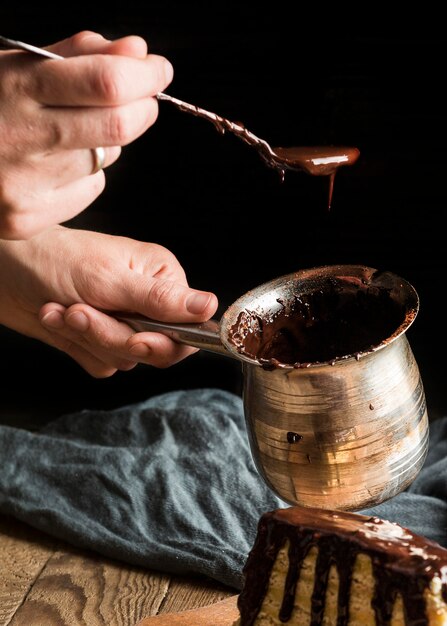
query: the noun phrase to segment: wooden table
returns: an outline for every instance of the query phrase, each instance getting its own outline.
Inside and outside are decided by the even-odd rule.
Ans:
[[[68,545],[9,517],[0,516],[0,626],[135,626],[144,618],[208,605],[235,595],[235,590],[210,580],[201,578],[169,576],[102,557],[95,553],[78,549]]]

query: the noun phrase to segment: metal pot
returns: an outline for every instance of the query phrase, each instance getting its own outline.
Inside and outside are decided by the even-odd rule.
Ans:
[[[244,294],[227,309],[221,319],[195,325],[167,324],[131,314],[115,315],[137,330],[161,332],[180,342],[241,360],[244,380],[243,402],[252,455],[260,474],[272,490],[287,503],[331,509],[358,510],[387,500],[403,490],[413,481],[422,467],[428,449],[428,419],[423,385],[418,367],[405,334],[419,311],[419,298],[411,284],[394,274],[359,265],[338,265],[306,269],[272,280]],[[311,354],[315,344],[319,342],[323,358],[284,363],[273,354],[264,359],[244,348],[244,340],[254,331],[246,319],[273,322],[293,310],[298,301],[303,311],[311,311],[306,323],[312,332],[307,347]],[[373,330],[377,317],[383,317],[383,334],[380,325]],[[335,338],[336,348],[326,346]],[[355,313],[346,318],[347,309]],[[262,328],[255,331],[262,336]]]

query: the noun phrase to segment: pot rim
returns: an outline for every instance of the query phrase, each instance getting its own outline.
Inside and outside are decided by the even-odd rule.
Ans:
[[[318,286],[329,279],[352,282],[367,287],[376,287],[390,290],[394,300],[402,305],[403,320],[390,335],[368,349],[332,358],[327,360],[296,364],[277,363],[273,369],[292,370],[314,368],[357,360],[384,348],[389,345],[405,333],[413,323],[419,311],[420,303],[418,293],[412,284],[395,273],[359,264],[338,264],[305,268],[267,281],[245,293],[230,305],[221,318],[220,327],[221,340],[226,349],[237,358],[247,363],[268,369],[265,364],[239,350],[230,338],[231,329],[236,323],[241,311],[252,312],[261,316],[272,315],[275,309],[279,311],[282,305],[278,300],[278,294],[288,297],[305,294],[317,290]],[[271,306],[268,312],[262,307],[269,302]]]

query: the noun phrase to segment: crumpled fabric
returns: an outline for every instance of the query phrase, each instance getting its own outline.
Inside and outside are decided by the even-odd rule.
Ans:
[[[36,432],[0,425],[0,451],[2,462],[0,477],[0,510],[73,545],[95,551],[107,557],[171,574],[208,576],[237,590],[242,589],[244,564],[254,541],[260,516],[266,511],[289,506],[271,492],[255,468],[248,442],[241,398],[221,389],[198,389],[171,392],[110,411],[87,410],[62,416]],[[447,421],[441,418],[431,425],[429,454],[423,469],[407,491],[380,505],[361,512],[395,521],[447,547]]]

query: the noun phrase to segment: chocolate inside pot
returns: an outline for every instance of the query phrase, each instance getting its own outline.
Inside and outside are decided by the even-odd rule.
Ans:
[[[305,367],[312,363],[329,362],[370,351],[393,335],[405,320],[405,310],[402,304],[393,300],[390,289],[363,284],[359,281],[338,281],[331,278],[324,283],[320,283],[318,289],[293,295],[286,300],[278,300],[278,309],[268,313],[245,309],[238,316],[237,320],[230,328],[229,339],[239,353],[258,360],[266,369],[283,366]]]

